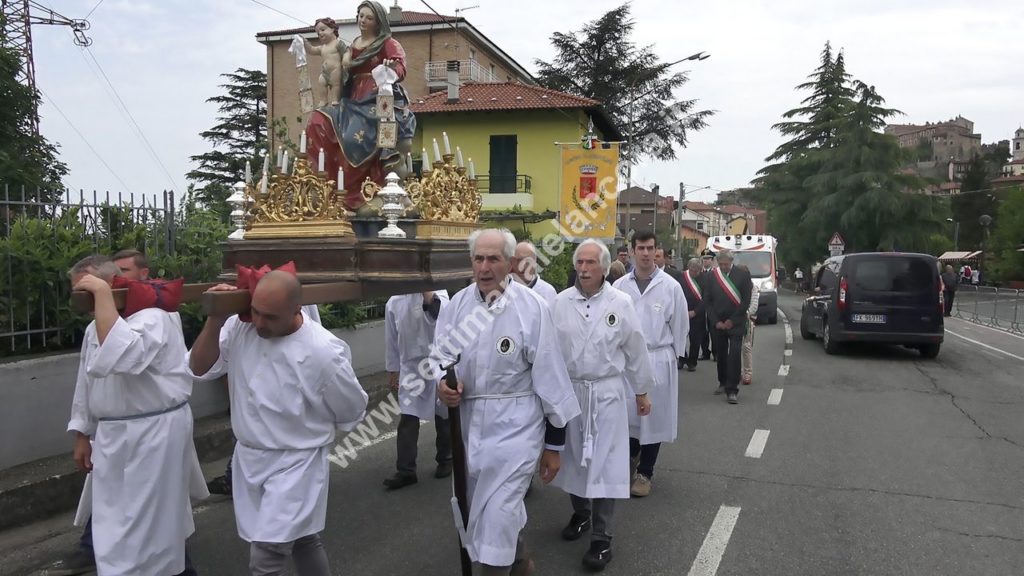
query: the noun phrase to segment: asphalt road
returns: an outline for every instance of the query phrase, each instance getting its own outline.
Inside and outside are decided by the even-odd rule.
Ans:
[[[755,349],[755,382],[741,390],[739,406],[711,394],[716,385],[713,364],[701,361],[696,374],[682,372],[680,440],[662,448],[651,497],[622,502],[615,513],[614,560],[605,573],[627,575],[890,575],[1020,575],[1024,561],[1024,418],[1020,417],[1024,400],[1024,339],[953,318],[947,324],[947,340],[937,360],[922,360],[916,351],[893,347],[857,347],[840,356],[826,356],[819,342],[799,339],[799,298],[784,294],[779,303],[793,327],[794,342],[787,344],[786,323],[758,327]],[[432,479],[433,425],[423,426],[420,484],[387,494],[380,483],[393,470],[394,438],[388,437],[362,449],[346,468],[334,465],[326,541],[334,574],[449,576],[458,573],[457,541],[451,518],[449,483]],[[557,489],[539,486],[526,501],[530,519],[524,535],[541,575],[581,574],[580,560],[588,542],[563,543],[558,534],[572,512],[567,497]],[[236,535],[230,500],[213,498],[196,509],[197,532],[189,546],[202,575],[246,575],[247,547]],[[67,528],[68,516],[0,534],[1,574],[40,574],[36,569],[72,546],[77,532]]]

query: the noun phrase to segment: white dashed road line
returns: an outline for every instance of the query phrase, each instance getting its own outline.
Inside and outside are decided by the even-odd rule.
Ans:
[[[788,376],[790,368],[790,364],[782,364],[779,368],[778,375],[781,376]]]
[[[780,405],[783,393],[783,389],[779,388],[771,389],[767,404],[770,405]]]
[[[720,563],[726,549],[742,508],[722,505],[717,514],[688,573],[688,576],[715,576]]]
[[[745,455],[746,457],[755,458],[760,458],[765,448],[770,432],[769,430],[756,429],[746,450]]]

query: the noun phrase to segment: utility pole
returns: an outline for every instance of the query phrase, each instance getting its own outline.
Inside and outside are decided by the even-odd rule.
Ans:
[[[678,206],[676,212],[675,230],[677,250],[676,257],[682,259],[683,248],[682,227],[682,219],[685,197],[685,184],[681,181],[679,184],[678,199]],[[681,261],[682,268],[685,269],[685,264],[687,263]]]

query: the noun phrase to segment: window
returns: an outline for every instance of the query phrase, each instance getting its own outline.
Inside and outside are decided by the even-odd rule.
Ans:
[[[470,48],[469,51],[469,55],[470,60],[475,61],[476,59],[476,51],[474,48]]]
[[[517,135],[491,135],[490,140],[489,193],[515,193],[517,177]]]
[[[696,229],[699,231],[703,231],[705,228],[705,223],[702,221],[698,221],[696,224]]]
[[[496,67],[494,63],[490,64],[490,75],[492,80],[496,78]]]

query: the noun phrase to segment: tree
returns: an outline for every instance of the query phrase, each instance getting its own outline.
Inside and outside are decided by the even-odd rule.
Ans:
[[[1024,189],[1019,187],[1007,192],[998,210],[997,225],[990,239],[992,258],[985,261],[990,263],[990,270],[994,278],[1001,280],[1024,280],[1024,252],[1018,250],[1024,247]]]
[[[686,147],[690,133],[705,128],[713,111],[695,111],[696,100],[675,100],[674,92],[689,81],[686,72],[669,73],[669,64],[661,62],[651,46],[637,47],[630,39],[634,26],[629,4],[625,4],[586,24],[579,33],[553,33],[551,40],[558,53],[551,63],[535,60],[538,70],[537,78],[544,87],[600,101],[613,123],[623,131],[631,144],[622,150],[623,161],[631,164],[643,156],[660,160],[676,159],[676,146]]]
[[[840,232],[846,240],[848,251],[869,251],[879,249],[932,251],[948,211],[941,199],[919,193],[927,184],[922,178],[899,169],[913,152],[903,151],[894,137],[881,132],[888,119],[900,112],[884,106],[884,100],[871,85],[856,80],[847,72],[844,54],[834,54],[830,45],[826,44],[818,67],[798,89],[811,91],[799,107],[784,113],[784,120],[773,127],[790,138],[765,160],[770,163],[758,173],[756,194],[768,211],[770,227],[780,238],[780,251],[782,261],[805,267],[822,259],[828,239],[835,232]]]
[[[57,147],[33,131],[32,120],[40,100],[39,95],[17,80],[24,64],[17,52],[5,47],[0,47],[0,186],[9,186],[13,195],[24,186],[26,199],[49,201],[61,196],[62,185],[61,180],[68,172],[68,167],[58,159]]]
[[[211,97],[206,101],[218,105],[217,125],[199,135],[213,146],[213,150],[190,158],[198,164],[198,168],[188,173],[186,177],[197,185],[196,200],[226,218],[230,211],[225,201],[231,193],[231,186],[243,179],[246,162],[250,162],[254,173],[261,168],[267,145],[266,136],[267,127],[266,102],[267,79],[265,72],[240,68],[231,73],[221,74],[228,82],[219,86],[225,90],[224,94]]]
[[[986,214],[996,219],[999,209],[997,196],[991,189],[991,169],[992,161],[983,156],[972,157],[961,179],[961,193],[953,198],[951,204],[953,218],[959,225],[959,248],[970,251],[981,249],[984,229],[979,220],[980,216]]]

